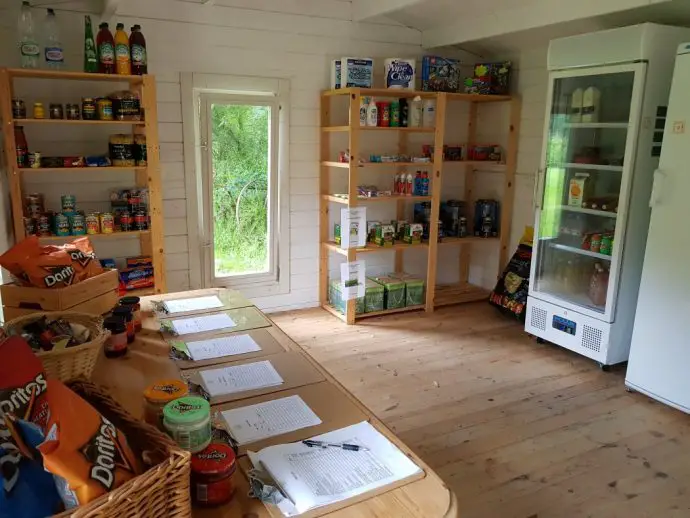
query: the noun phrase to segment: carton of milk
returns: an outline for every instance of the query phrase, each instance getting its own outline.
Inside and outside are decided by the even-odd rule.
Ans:
[[[342,63],[340,59],[336,59],[331,62],[330,72],[331,82],[331,89],[341,89],[341,63]]]
[[[344,88],[354,87],[365,88],[372,88],[373,84],[373,72],[374,64],[373,59],[369,58],[343,57],[341,63],[341,83]]]
[[[416,61],[412,59],[391,58],[384,61],[385,85],[386,88],[411,90],[415,90],[416,70]]]

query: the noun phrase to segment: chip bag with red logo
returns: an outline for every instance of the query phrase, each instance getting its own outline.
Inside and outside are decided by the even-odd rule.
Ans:
[[[32,236],[14,245],[10,250],[0,257],[0,265],[6,268],[20,280],[33,286],[45,288],[62,288],[73,284],[78,281],[71,257],[64,249],[52,246],[42,247],[38,244],[38,237]]]
[[[100,263],[95,254],[92,246],[88,237],[80,237],[71,242],[56,248],[64,250],[70,258],[78,281],[84,280],[97,275],[103,273],[103,268]]]
[[[116,488],[142,472],[141,462],[135,456],[122,432],[84,400],[58,380],[48,379],[48,400],[50,411],[45,442],[39,446],[45,468],[50,472],[63,479],[64,483],[58,483],[58,488],[67,509],[85,504]]]

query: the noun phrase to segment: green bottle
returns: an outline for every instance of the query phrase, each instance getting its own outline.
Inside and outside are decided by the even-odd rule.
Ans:
[[[98,61],[95,42],[94,39],[90,15],[85,15],[85,36],[84,59],[84,72],[93,73],[98,72]]]

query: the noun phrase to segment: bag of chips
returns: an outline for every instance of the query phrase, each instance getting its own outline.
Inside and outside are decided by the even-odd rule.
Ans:
[[[142,467],[129,446],[126,437],[105,417],[100,414],[88,403],[56,379],[48,379],[48,398],[50,413],[45,442],[39,446],[46,469],[55,475],[64,479],[64,483],[58,483],[58,490],[67,508],[85,504],[116,488],[142,472]]]
[[[84,280],[97,275],[103,273],[103,268],[98,260],[88,237],[81,237],[58,248],[63,249],[69,256],[78,281]]]
[[[71,257],[63,248],[51,246],[43,247],[39,246],[37,236],[32,236],[18,243],[0,258],[0,265],[6,268],[19,279],[35,287],[50,288],[62,288],[77,282],[77,278]]]

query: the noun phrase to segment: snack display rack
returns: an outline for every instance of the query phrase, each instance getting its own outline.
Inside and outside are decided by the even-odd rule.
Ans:
[[[155,77],[151,75],[118,75],[40,70],[3,68],[0,72],[0,113],[2,120],[6,162],[14,230],[15,243],[25,237],[23,218],[23,175],[37,170],[57,173],[64,172],[96,175],[102,172],[134,172],[136,187],[148,189],[150,226],[148,230],[89,235],[97,249],[99,239],[139,238],[141,254],[151,256],[154,270],[155,288],[132,292],[137,295],[143,295],[166,292],[166,280],[162,202],[162,190],[160,168]],[[27,169],[18,167],[15,153],[16,145],[13,126],[27,124],[44,126],[69,131],[69,127],[85,125],[112,125],[115,129],[124,125],[132,127],[132,133],[146,136],[147,166],[117,167],[98,167]],[[12,109],[14,79],[23,78],[47,81],[63,80],[127,83],[130,90],[138,93],[144,120],[129,121],[111,120],[25,119],[14,119]],[[40,239],[49,241],[70,239],[68,237],[44,237]]]
[[[320,243],[319,298],[321,307],[349,324],[363,318],[423,309],[432,313],[436,307],[488,299],[489,290],[469,283],[469,269],[473,243],[495,240],[500,246],[497,276],[500,275],[509,258],[508,251],[514,198],[521,105],[520,98],[508,95],[487,95],[383,89],[343,88],[324,91],[321,96],[320,193]],[[443,153],[448,105],[454,102],[470,103],[467,123],[468,146],[476,144],[479,118],[479,106],[485,103],[507,103],[510,110],[508,139],[502,163],[466,160],[452,162],[465,170],[464,202],[471,207],[475,203],[474,180],[478,171],[503,171],[503,191],[500,214],[500,235],[494,238],[448,237],[438,242],[438,227],[444,164]],[[356,314],[355,300],[349,300],[344,315],[328,304],[329,265],[330,253],[337,253],[346,257],[348,262],[356,260],[359,254],[381,252],[393,250],[395,254],[395,273],[403,271],[403,254],[408,248],[423,247],[427,252],[426,304],[369,313]],[[391,247],[367,246],[363,248],[342,249],[330,239],[329,211],[333,208],[352,207],[372,202],[397,204],[397,219],[402,219],[406,212],[406,202],[420,201],[421,197],[431,202],[431,214],[428,240],[418,244],[397,243]],[[433,99],[437,102],[435,127],[384,127],[360,126],[360,98],[369,96],[380,98],[412,98]],[[397,162],[375,163],[359,163],[360,141],[371,133],[398,133],[398,153],[407,153],[408,137],[411,133],[433,134],[434,153],[431,163]],[[430,196],[390,196],[374,198],[358,198],[358,176],[359,168],[370,168],[385,175],[406,172],[409,167],[427,169],[431,180]],[[438,247],[448,245],[459,245],[459,280],[457,284],[437,286]],[[350,162],[346,163],[332,161],[331,136],[336,133],[347,133]],[[333,196],[330,187],[330,171],[347,169],[348,180],[347,198]],[[335,110],[334,101],[342,99],[349,103],[349,125],[332,125]]]

